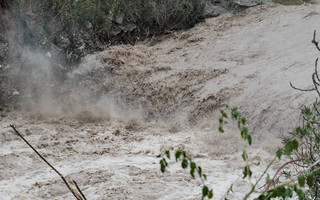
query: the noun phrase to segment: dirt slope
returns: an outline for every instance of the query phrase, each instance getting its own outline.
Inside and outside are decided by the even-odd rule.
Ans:
[[[242,14],[234,15],[227,15],[212,19],[188,31],[180,32],[143,42],[135,46],[115,46],[97,54],[88,56],[80,67],[68,75],[74,88],[73,95],[60,99],[61,105],[51,104],[44,100],[33,113],[10,113],[1,116],[0,131],[0,164],[1,168],[0,181],[0,199],[73,199],[59,178],[9,129],[9,124],[14,124],[39,151],[70,180],[75,179],[89,199],[199,199],[201,190],[199,181],[193,180],[176,164],[165,174],[160,173],[158,161],[155,157],[159,152],[173,146],[186,150],[191,153],[209,176],[208,184],[214,189],[216,199],[225,193],[227,187],[242,173],[243,164],[241,160],[242,147],[237,134],[231,126],[223,136],[216,131],[217,111],[226,104],[236,105],[247,115],[255,135],[254,141],[260,140],[251,152],[262,164],[253,171],[261,172],[272,155],[277,143],[274,135],[282,135],[295,126],[299,107],[304,103],[312,102],[316,94],[296,92],[290,88],[289,81],[300,87],[308,87],[312,85],[310,77],[313,70],[315,57],[319,54],[310,42],[314,29],[319,29],[318,24],[320,17],[320,5],[292,6],[288,7],[270,4],[249,9]],[[229,199],[240,199],[248,188],[241,182],[234,185],[235,193]],[[75,116],[60,115],[68,111],[76,112]],[[58,114],[49,116],[45,114],[53,110]],[[90,80],[85,77],[90,74],[95,78]],[[43,108],[47,108],[46,112],[38,112]],[[87,96],[95,97],[94,101]]]

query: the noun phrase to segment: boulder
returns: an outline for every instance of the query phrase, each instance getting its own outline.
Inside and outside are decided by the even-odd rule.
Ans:
[[[259,5],[263,3],[263,1],[261,0],[236,0],[232,3],[235,5],[243,7],[251,7]]]
[[[208,1],[205,4],[203,12],[203,17],[208,18],[212,17],[216,17],[220,15],[229,12],[226,9],[220,6],[214,5]]]
[[[123,13],[119,13],[115,16],[115,20],[114,20],[116,23],[121,25],[123,22],[125,14]]]

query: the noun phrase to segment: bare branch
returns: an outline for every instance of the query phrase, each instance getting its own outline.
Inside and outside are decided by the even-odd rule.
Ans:
[[[318,62],[319,58],[317,58],[315,62],[315,72],[317,80],[320,82],[320,81],[318,73]],[[318,83],[318,85],[319,85],[319,84]]]
[[[306,159],[295,159],[297,160],[292,160],[285,163],[279,168],[273,177],[270,181],[268,185],[266,186],[265,190],[268,190],[272,184],[273,183],[274,183],[279,172],[286,166],[291,163],[304,160]]]
[[[316,75],[317,77],[316,73],[317,72],[313,73],[312,78],[315,88],[315,90],[317,91],[319,98],[320,96],[320,92],[318,88],[318,85],[316,81]]]
[[[320,51],[319,43],[320,42],[316,41],[315,37],[316,39],[316,30],[314,30],[313,39],[311,42],[315,45],[318,50]]]
[[[294,89],[305,92],[310,91],[315,91],[316,89],[315,88],[307,89],[302,89],[295,87],[290,81],[290,86]]]
[[[59,175],[67,187],[70,191],[75,197],[78,200],[84,200],[75,190],[71,188],[69,184],[63,175],[48,162],[34,147],[21,135],[13,125],[10,125],[10,126],[21,139],[36,153],[47,165]],[[81,193],[82,195],[82,192]]]
[[[80,189],[78,185],[74,179],[73,182],[75,185],[78,191],[81,195],[84,200],[88,200],[86,198]]]

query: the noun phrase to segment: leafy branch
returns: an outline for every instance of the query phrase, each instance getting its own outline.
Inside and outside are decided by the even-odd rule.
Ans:
[[[243,179],[248,178],[251,184],[251,188],[248,193],[246,193],[243,199],[246,200],[255,193],[259,195],[256,199],[268,200],[269,199],[280,197],[284,199],[288,197],[293,197],[294,193],[298,196],[300,200],[305,199],[307,194],[314,186],[314,173],[320,171],[320,167],[318,165],[320,160],[315,162],[307,168],[299,171],[297,175],[293,178],[288,176],[285,181],[280,181],[280,177],[284,174],[289,174],[283,171],[284,167],[290,164],[303,161],[307,158],[298,158],[288,161],[279,167],[271,180],[267,172],[277,159],[281,160],[283,155],[289,158],[293,155],[297,154],[303,144],[299,142],[296,137],[286,138],[284,146],[277,151],[275,157],[269,163],[263,172],[254,183],[251,183],[251,178],[253,173],[250,166],[249,157],[247,151],[247,145],[251,146],[252,142],[252,138],[248,131],[246,124],[246,118],[240,114],[240,112],[235,108],[226,107],[226,109],[221,111],[221,117],[219,120],[219,131],[224,134],[224,125],[228,123],[227,120],[229,118],[227,113],[231,112],[231,118],[236,121],[241,137],[245,142],[242,158],[246,164],[243,171]],[[190,169],[190,174],[192,178],[195,178],[195,172],[197,172],[203,184],[202,193],[202,200],[207,196],[210,200],[213,196],[213,189],[209,190],[209,187],[205,184],[205,180],[207,180],[207,176],[202,173],[202,168],[197,166],[197,165],[185,151],[177,150],[175,152],[175,158],[176,162],[181,162],[182,169]],[[164,172],[169,165],[167,159],[171,159],[170,155],[174,148],[171,148],[158,156],[160,159],[161,171]],[[307,135],[306,132],[310,131],[310,126],[308,125],[304,128],[297,128],[297,132]],[[227,196],[232,191],[233,183],[228,189],[221,199],[227,200]],[[257,187],[261,182],[263,178],[267,175],[264,186],[257,189]],[[301,111],[305,115],[310,116],[310,111],[305,109]],[[305,189],[306,184],[310,189]]]
[[[193,179],[195,179],[197,173],[203,185],[202,190],[202,199],[209,198],[207,199],[212,199],[213,197],[213,190],[208,187],[205,183],[207,179],[207,175],[203,173],[202,168],[195,163],[192,159],[191,156],[187,155],[186,151],[180,150],[175,150],[171,147],[170,149],[165,151],[164,153],[157,156],[157,157],[162,159],[160,160],[161,172],[164,173],[169,165],[167,160],[165,159],[171,159],[171,153],[172,151],[176,153],[174,153],[176,162],[181,162],[181,167],[184,169],[189,169],[190,174]]]

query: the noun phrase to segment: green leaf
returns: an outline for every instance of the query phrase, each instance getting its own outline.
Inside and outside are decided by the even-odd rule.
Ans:
[[[202,175],[202,169],[199,165],[198,169],[198,173],[201,178]]]
[[[241,129],[241,135],[243,139],[246,139],[247,137],[248,132],[248,128],[245,126],[244,125]]]
[[[161,165],[161,172],[164,173],[166,168],[164,165]]]
[[[304,175],[302,175],[298,177],[298,182],[300,187],[304,187],[305,183],[305,179]]]
[[[311,174],[310,173],[307,177],[307,185],[310,187],[308,188],[312,188],[313,184],[313,175]]]
[[[234,119],[237,119],[238,118],[240,114],[237,110],[238,109],[234,108],[231,110],[231,114]]]
[[[299,142],[297,140],[293,140],[292,143],[294,151],[295,150],[297,150],[299,146]]]
[[[309,136],[312,132],[313,129],[312,128],[310,124],[308,123],[305,129],[304,128],[305,132],[305,135]]]
[[[244,167],[243,174],[244,175],[243,178],[245,178],[247,176],[251,177],[252,175],[252,171],[250,169],[250,165],[249,167],[248,165]]]
[[[228,118],[228,117],[224,110],[221,110],[222,117],[227,118]]]
[[[250,178],[252,176],[252,172],[249,167],[249,176]]]
[[[303,111],[303,114],[307,117],[309,117],[313,115],[313,114],[310,108],[306,107],[305,108]]]
[[[283,199],[286,199],[286,197],[290,197],[290,199],[293,195],[293,192],[291,188],[286,188],[285,193],[283,197]]]
[[[224,129],[220,126],[219,128],[219,132],[224,133]]]
[[[281,196],[282,187],[277,187],[279,188],[276,188],[273,190],[272,197],[277,197]]]
[[[160,154],[156,156],[158,157],[156,158],[159,158],[163,155]]]
[[[253,144],[252,143],[252,139],[251,134],[250,136],[248,133],[247,138],[249,145]]]
[[[266,184],[269,184],[270,182],[270,177],[268,173],[266,179]]]
[[[195,162],[191,162],[190,165],[191,169],[195,169],[196,167],[196,163]]]
[[[304,198],[303,191],[299,189],[297,190],[296,191],[296,192],[299,198],[299,200],[304,200]]]
[[[299,128],[296,128],[296,132],[299,136],[300,133],[302,133],[302,131],[301,127],[297,127]]]
[[[276,153],[276,155],[280,161],[282,154],[282,150],[280,148]]]
[[[213,198],[213,190],[210,190],[208,194],[208,198],[210,199]]]
[[[180,157],[182,153],[181,151],[176,151],[175,155],[176,161],[177,162]]]
[[[231,184],[229,190],[231,192],[233,192],[233,184]]]
[[[206,174],[203,174],[204,179],[207,180],[207,178]]]
[[[190,169],[190,175],[193,177],[191,178],[195,178],[194,171],[195,173],[195,169],[193,168],[194,169]]]
[[[244,167],[243,174],[243,178],[246,178],[248,174],[247,171],[247,167]]]
[[[167,163],[165,159],[161,159],[163,160],[160,160],[161,170],[162,173],[164,173],[166,169]]]
[[[195,178],[194,174],[196,167],[196,163],[195,162],[191,162],[190,165],[190,169],[191,167],[190,173],[193,178]]]
[[[292,150],[292,145],[289,143],[288,142],[285,146],[285,150],[284,151],[285,155],[289,156],[290,154],[291,156]]]
[[[204,197],[208,195],[209,190],[207,186],[203,186],[202,193],[203,198]]]
[[[245,117],[241,117],[241,119],[240,119],[242,124],[245,125],[246,121],[246,118]]]
[[[244,149],[242,155],[243,160],[246,161],[248,159],[248,155],[247,154],[246,149]]]
[[[186,158],[187,156],[186,151],[182,151],[183,157]]]
[[[165,153],[168,159],[170,159],[170,151],[168,150],[166,151],[165,152]]]
[[[185,169],[188,167],[188,161],[185,159],[183,159],[182,164],[182,168]]]

